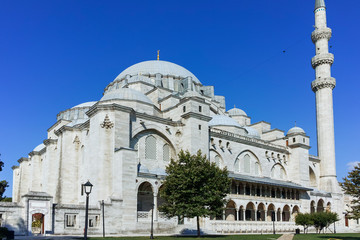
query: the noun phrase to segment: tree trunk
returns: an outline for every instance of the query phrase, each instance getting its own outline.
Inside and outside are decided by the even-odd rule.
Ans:
[[[199,220],[199,216],[197,216],[197,237],[200,237],[200,227]]]

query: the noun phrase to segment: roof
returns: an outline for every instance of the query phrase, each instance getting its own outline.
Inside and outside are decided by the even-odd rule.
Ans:
[[[315,3],[315,10],[318,8],[322,7],[326,7],[325,4],[325,0],[316,0]]]
[[[211,117],[213,118],[212,119],[209,123],[209,126],[230,126],[241,127],[239,123],[235,120],[230,117],[229,117],[225,115],[215,115]]]
[[[141,92],[130,88],[120,88],[105,93],[105,94],[101,99],[100,101],[113,100],[113,99],[126,100],[139,101],[151,104],[153,104],[153,102],[145,95]]]
[[[286,135],[299,134],[305,134],[305,132],[302,128],[298,127],[294,127],[292,128],[288,131]]]
[[[80,104],[77,105],[71,108],[89,107],[90,107],[94,105],[94,104],[98,102],[96,101],[90,101],[92,102],[87,102]]]
[[[242,110],[238,108],[235,107],[231,109],[226,112],[231,116],[247,116],[247,114]]]
[[[192,77],[193,81],[199,84],[201,84],[201,83],[197,77],[192,73],[183,67],[174,63],[169,62],[165,61],[156,60],[152,60],[150,61],[146,61],[135,64],[129,67],[122,72],[117,76],[115,80],[119,80],[123,79],[126,75],[135,76],[133,75],[150,74],[155,74],[159,73],[163,75],[171,75],[180,77],[184,78],[188,77]]]
[[[284,187],[296,189],[301,190],[309,191],[313,190],[313,189],[305,187],[301,185],[288,181],[286,181],[278,180],[266,177],[257,177],[239,174],[231,173],[229,173],[229,177],[234,179],[237,180],[246,182],[263,184],[268,185]]]

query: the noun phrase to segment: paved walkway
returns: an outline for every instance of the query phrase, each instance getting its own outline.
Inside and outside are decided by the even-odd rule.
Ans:
[[[277,239],[279,240],[292,240],[294,236],[294,234],[284,234],[279,238]]]

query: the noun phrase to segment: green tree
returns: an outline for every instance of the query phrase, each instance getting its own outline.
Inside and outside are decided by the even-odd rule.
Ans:
[[[348,173],[348,176],[344,178],[343,179],[344,182],[340,183],[340,185],[345,192],[347,194],[351,195],[353,198],[351,202],[351,209],[349,213],[348,217],[354,219],[359,219],[360,217],[360,163],[358,163],[358,165],[354,167],[354,169]]]
[[[320,233],[322,229],[327,228],[333,223],[337,221],[339,221],[337,213],[329,212],[317,212],[311,214],[311,218],[313,222],[313,226],[315,227],[317,232]]]
[[[225,197],[230,190],[231,181],[228,177],[228,172],[226,168],[221,169],[207,159],[206,155],[202,155],[200,149],[196,155],[191,155],[189,151],[181,151],[178,155],[178,160],[171,159],[170,163],[166,169],[168,176],[166,176],[162,187],[160,191],[160,195],[166,202],[159,208],[169,217],[177,216],[180,218],[186,217],[190,218],[197,217],[197,235],[200,236],[200,232],[199,217],[216,216],[221,215],[225,204]]]
[[[3,180],[1,181],[0,182],[0,201],[2,201],[5,197],[6,199],[5,195],[3,198],[3,195],[7,187],[9,186],[7,181]],[[1,172],[4,166],[4,164],[0,159],[0,172]]]
[[[312,219],[311,214],[307,213],[300,213],[295,217],[295,221],[296,225],[300,225],[304,227],[304,233],[305,235],[305,231],[309,228],[308,227],[313,225],[314,224]]]

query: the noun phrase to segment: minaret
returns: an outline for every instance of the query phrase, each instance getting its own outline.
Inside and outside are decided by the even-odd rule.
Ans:
[[[334,129],[333,104],[333,99],[332,92],[336,84],[335,79],[331,77],[331,66],[334,60],[334,55],[329,52],[328,41],[330,40],[332,33],[331,29],[327,27],[325,0],[316,0],[314,14],[315,12],[315,29],[312,33],[312,40],[316,47],[316,54],[312,59],[311,63],[316,73],[316,79],[312,82],[311,86],[316,95],[316,107],[317,129],[317,137],[318,155],[321,161],[320,166],[320,189],[329,192],[338,192],[338,183],[336,177],[335,150]]]

